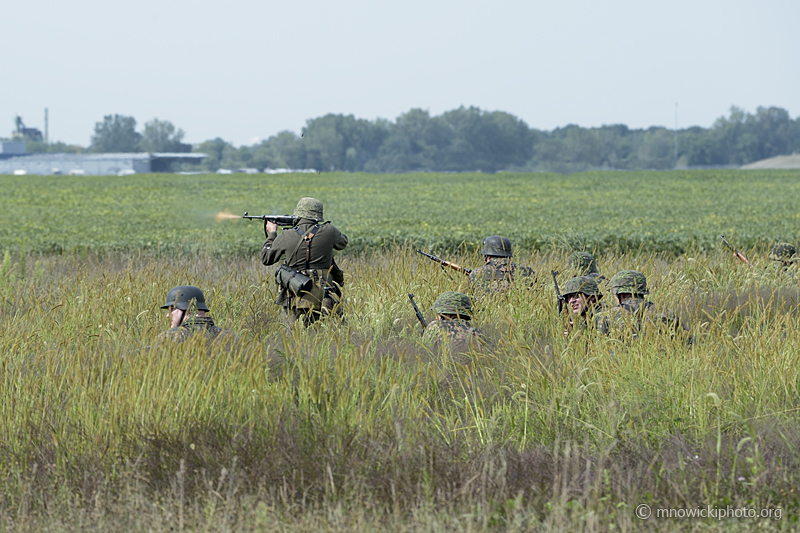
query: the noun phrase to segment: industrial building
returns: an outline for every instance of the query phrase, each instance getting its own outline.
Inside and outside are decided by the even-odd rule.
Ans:
[[[194,164],[200,164],[208,155],[201,153],[120,153],[86,154],[48,153],[24,154],[24,142],[0,142],[0,174],[28,174],[47,175],[70,174],[93,175],[111,175],[160,172],[170,172],[172,164],[180,162]],[[20,153],[18,145],[22,145],[22,153]]]

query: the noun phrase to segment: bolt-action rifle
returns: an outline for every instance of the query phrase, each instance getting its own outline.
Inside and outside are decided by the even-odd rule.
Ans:
[[[423,330],[427,327],[427,323],[423,315],[416,304],[414,300],[414,295],[409,292],[408,296],[416,314],[417,318],[422,326]]]
[[[557,299],[557,305],[558,313],[561,314],[563,310],[564,306],[565,300],[564,296],[562,295],[558,285],[556,275],[557,277],[558,272],[554,270],[550,270],[553,278]]]
[[[429,254],[418,249],[417,248],[416,252],[421,254],[426,257],[432,260],[441,264],[442,268],[449,267],[457,271],[464,273],[465,275],[469,275],[473,270],[461,266],[455,263],[447,261],[431,254]]]
[[[752,268],[753,266],[745,256],[739,251],[732,246],[725,237],[723,233],[720,237],[721,239],[733,253],[735,257]]]

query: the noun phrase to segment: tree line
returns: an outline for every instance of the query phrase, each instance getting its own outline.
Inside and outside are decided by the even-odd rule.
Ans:
[[[313,168],[326,171],[360,171],[381,173],[427,171],[540,171],[571,172],[595,169],[666,169],[685,167],[735,166],[800,150],[800,117],[792,119],[786,110],[776,107],[760,107],[752,114],[734,106],[728,115],[716,120],[710,128],[692,127],[676,131],[656,126],[645,129],[632,129],[620,124],[592,128],[570,125],[549,131],[537,130],[512,114],[464,106],[433,117],[427,110],[413,109],[400,115],[395,121],[358,119],[351,115],[331,114],[308,120],[299,135],[290,131],[283,131],[257,144],[237,147],[219,137],[193,146],[183,143],[184,132],[169,122],[156,119],[145,124],[142,133],[137,132],[135,118],[111,114],[97,123],[88,152],[205,152],[209,157],[200,168],[212,171],[222,168]]]

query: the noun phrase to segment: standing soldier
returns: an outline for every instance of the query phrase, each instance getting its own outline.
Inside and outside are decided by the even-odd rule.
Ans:
[[[594,278],[589,276],[580,276],[569,279],[565,283],[563,289],[563,296],[570,312],[569,326],[569,330],[565,331],[565,335],[569,335],[570,331],[581,330],[585,330],[592,319],[595,311],[599,307],[599,302],[603,295],[600,291]]]
[[[470,325],[473,310],[470,298],[466,294],[449,291],[441,294],[433,304],[432,308],[437,314],[436,319],[426,327],[423,336],[423,341],[432,344],[439,344],[444,338],[452,342],[469,343],[472,338],[483,339],[482,333]]]
[[[659,332],[668,333],[673,336],[678,332],[684,333],[688,330],[681,325],[677,316],[673,311],[667,308],[657,309],[653,302],[645,300],[645,296],[649,293],[645,276],[641,272],[633,270],[624,270],[617,273],[610,281],[610,288],[616,305],[610,309],[598,313],[595,318],[597,330],[606,335],[614,332],[620,336],[628,327],[635,338],[644,329],[655,327]]]
[[[597,283],[599,283],[608,280],[599,273],[594,257],[590,254],[586,252],[578,252],[576,251],[571,254],[568,259],[567,269],[573,271],[576,276],[588,276],[594,278]]]
[[[518,267],[512,260],[511,244],[510,239],[497,235],[484,238],[481,252],[484,256],[486,262],[483,266],[473,269],[469,276],[470,282],[481,289],[494,292],[504,291],[512,285],[517,277],[527,277],[532,276],[534,272],[531,268],[524,266]]]
[[[167,295],[165,304],[160,307],[168,310],[166,317],[170,322],[171,329],[160,334],[159,341],[168,339],[176,343],[181,343],[187,340],[195,333],[202,332],[211,340],[217,339],[223,331],[220,327],[216,326],[212,317],[208,315],[209,309],[206,304],[202,290],[194,286],[178,286],[171,289]],[[187,311],[193,306],[197,312],[192,316],[187,316]]]
[[[333,251],[345,249],[349,239],[329,222],[323,222],[323,203],[314,198],[307,197],[300,199],[293,213],[296,225],[277,234],[277,224],[266,221],[267,239],[263,246],[260,256],[262,263],[268,266],[276,263],[284,256],[284,263],[276,273],[280,287],[280,292],[276,303],[283,307],[283,315],[289,327],[300,317],[306,326],[331,313],[341,315],[341,287],[344,281],[342,272],[334,262]],[[297,292],[289,287],[290,278],[302,279],[297,274],[310,280],[303,290]]]

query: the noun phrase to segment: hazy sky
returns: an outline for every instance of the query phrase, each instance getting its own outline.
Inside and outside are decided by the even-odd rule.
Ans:
[[[347,0],[332,1],[86,0],[54,1],[27,0],[4,3],[0,11],[0,34],[4,43],[0,71],[0,137],[10,134],[17,111],[29,126],[43,128],[45,106],[50,111],[50,139],[88,145],[95,122],[113,113],[135,116],[140,126],[156,116],[186,130],[186,141],[194,143],[219,136],[238,145],[288,129],[299,133],[306,120],[329,113],[352,114],[359,118],[392,120],[412,108],[428,109],[434,115],[463,105],[513,113],[535,128],[547,130],[573,123],[588,127],[622,122],[636,129],[653,125],[674,126],[677,101],[679,126],[709,126],[735,104],[752,113],[758,105],[784,107],[794,119],[800,112],[800,0],[543,1],[409,0],[398,2]]]

